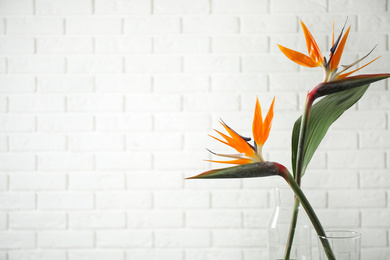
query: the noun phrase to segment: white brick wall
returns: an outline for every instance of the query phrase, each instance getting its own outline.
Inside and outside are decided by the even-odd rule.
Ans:
[[[250,260],[267,258],[266,228],[273,206],[272,186],[283,184],[279,178],[234,180],[185,181],[184,177],[191,176],[215,166],[202,160],[211,158],[205,148],[221,151],[228,150],[206,135],[219,126],[219,117],[243,135],[250,135],[255,96],[267,109],[272,98],[276,96],[274,125],[264,151],[267,158],[290,166],[290,131],[302,108],[305,93],[322,80],[321,71],[299,67],[284,57],[276,46],[276,42],[306,53],[305,41],[299,25],[299,18],[309,27],[324,53],[329,47],[333,17],[337,31],[347,18],[352,27],[343,62],[347,64],[364,55],[377,43],[374,56],[383,56],[365,71],[375,73],[390,72],[390,0],[324,0],[318,1],[249,0],[0,0],[0,260],[38,259],[43,260]],[[389,260],[390,252],[390,87],[389,80],[373,84],[363,99],[338,121],[329,132],[314,158],[302,182],[326,228],[354,229],[362,232],[363,260]]]

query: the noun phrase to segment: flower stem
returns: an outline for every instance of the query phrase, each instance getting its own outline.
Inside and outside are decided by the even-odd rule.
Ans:
[[[302,173],[303,165],[304,149],[310,113],[312,105],[314,100],[310,92],[306,98],[304,105],[303,113],[302,113],[300,130],[297,151],[297,155],[295,173],[295,180],[298,186],[300,186],[301,182]],[[299,200],[296,196],[295,199],[291,221],[289,234],[284,257],[284,260],[289,260],[289,258],[292,247],[298,215]]]
[[[294,192],[296,196],[296,197],[300,202],[305,210],[312,224],[318,235],[322,237],[326,237],[326,234],[314,210],[307,199],[297,182],[296,182],[294,178],[286,169],[286,176],[283,176],[290,186]],[[322,245],[325,252],[329,260],[336,260],[331,247],[328,240],[324,239],[325,240],[321,240]]]

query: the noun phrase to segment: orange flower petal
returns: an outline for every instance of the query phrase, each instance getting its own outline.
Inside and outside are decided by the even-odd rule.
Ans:
[[[317,65],[317,66],[324,63],[324,58],[314,38],[308,29],[302,21],[300,21],[303,31],[305,35],[308,51],[309,54],[311,58]]]
[[[264,121],[263,128],[263,132],[259,143],[263,145],[266,141],[268,139],[272,124],[272,121],[274,113],[273,114],[274,104],[275,98],[274,98],[269,109],[266,117]]]
[[[342,39],[335,53],[332,57],[331,61],[330,62],[330,67],[331,71],[332,71],[336,70],[339,64],[343,51],[348,35],[351,27],[349,27]]]
[[[300,65],[308,67],[317,67],[318,65],[308,56],[299,52],[293,50],[277,44],[280,50],[291,60]]]
[[[205,160],[207,161],[217,163],[233,164],[237,164],[240,165],[245,164],[252,163],[252,160],[243,158],[244,159],[240,159],[225,161],[221,161],[209,160]]]
[[[262,116],[261,107],[258,99],[257,97],[256,101],[254,117],[252,127],[252,131],[254,139],[254,140],[258,146],[259,145],[261,140],[263,125],[263,120]]]
[[[249,157],[253,157],[254,153],[254,151],[250,145],[239,135],[233,130],[229,127],[223,123],[221,121],[221,123],[228,132],[232,138],[235,142],[234,146],[232,145],[230,145],[239,152],[241,153],[245,153],[245,155]]]
[[[357,69],[347,73],[342,74],[338,76],[337,75],[337,80],[343,79],[347,77],[353,73],[367,66],[376,60],[380,58],[380,56],[376,58],[363,66]]]

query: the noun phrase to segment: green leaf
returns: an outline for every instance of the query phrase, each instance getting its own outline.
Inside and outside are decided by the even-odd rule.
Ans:
[[[186,179],[199,179],[206,178],[210,179],[229,178],[243,178],[262,177],[275,176],[285,174],[285,167],[279,164],[272,162],[260,162],[256,163],[252,163],[235,166],[226,168],[218,169],[207,171],[196,176],[188,178]]]
[[[368,84],[354,88],[328,95],[317,102],[313,106],[310,113],[309,121],[304,149],[302,169],[302,176],[304,175],[306,168],[319,145],[326,134],[329,128],[339,117],[362,97],[370,85]],[[300,130],[301,122],[301,117],[295,122],[292,135],[292,163],[294,174],[295,174],[297,155],[297,150]]]

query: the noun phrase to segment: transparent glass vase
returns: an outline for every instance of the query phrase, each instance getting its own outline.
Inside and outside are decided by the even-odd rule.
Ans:
[[[294,203],[294,194],[289,187],[285,188],[277,187],[274,188],[275,200],[275,206],[274,211],[268,223],[268,245],[269,259],[272,260],[284,259],[288,239],[292,220]],[[290,260],[312,260],[311,251],[311,224],[302,206],[298,206],[298,217],[292,247],[290,253]]]
[[[322,246],[322,240],[328,240],[328,241],[337,260],[360,260],[361,258],[360,254],[361,242],[361,237],[360,233],[352,231],[336,230],[330,230],[326,232],[326,237],[320,236],[318,241],[319,253],[319,260],[326,260],[328,259]]]

